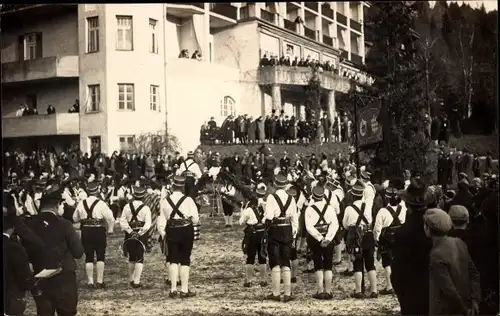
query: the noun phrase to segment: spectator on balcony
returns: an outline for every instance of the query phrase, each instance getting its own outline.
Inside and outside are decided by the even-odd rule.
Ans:
[[[191,58],[200,61],[202,60],[202,56],[200,52],[197,50],[192,54]]]
[[[28,112],[27,111],[27,106],[22,104],[21,104],[19,108],[16,112],[16,117],[20,117],[28,115],[24,113]]]
[[[215,130],[217,128],[217,124],[214,119],[214,117],[210,117],[210,119],[207,124],[208,124],[208,127],[213,130]]]
[[[271,58],[270,62],[270,66],[278,66],[279,64],[279,60],[277,55],[273,55]]]
[[[298,67],[307,67],[306,60],[302,57],[298,63]]]
[[[191,58],[189,56],[189,51],[187,49],[183,49],[183,51],[182,49],[178,57],[179,58],[189,58],[187,59]]]
[[[265,55],[261,58],[260,62],[260,65],[258,66],[263,67],[270,66],[271,64],[271,62],[267,55],[268,54],[264,54]]]
[[[297,135],[297,123],[295,117],[296,116],[291,116],[287,123],[287,143],[291,144],[295,143],[295,142]]]
[[[299,24],[304,24],[304,22],[302,18],[300,17],[302,16],[297,16],[297,17],[294,22],[294,23]]]
[[[55,114],[56,112],[55,108],[51,105],[50,104],[47,108],[47,113],[48,115]]]
[[[256,120],[256,132],[257,142],[260,143],[264,143],[265,139],[266,139],[265,128],[265,121],[263,117],[262,116],[258,116],[260,117]]]
[[[71,107],[68,112],[69,113],[79,113],[79,101],[80,100],[76,99],[74,104]]]
[[[298,67],[299,63],[300,62],[298,57],[296,56],[293,61],[292,64],[293,67]]]

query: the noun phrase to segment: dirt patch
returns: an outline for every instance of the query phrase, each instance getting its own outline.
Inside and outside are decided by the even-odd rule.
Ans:
[[[106,290],[90,290],[85,287],[86,279],[82,260],[78,261],[79,297],[78,315],[138,316],[143,315],[153,316],[168,315],[213,315],[224,316],[269,315],[290,315],[290,310],[295,315],[393,315],[400,309],[394,296],[386,296],[375,299],[354,300],[347,297],[354,290],[353,279],[338,274],[334,275],[334,299],[330,301],[315,301],[311,296],[315,291],[315,280],[313,274],[299,273],[297,284],[293,285],[292,290],[296,300],[289,303],[268,302],[262,299],[270,292],[270,286],[263,289],[257,286],[248,289],[243,287],[244,265],[244,257],[240,249],[243,231],[241,227],[224,228],[221,219],[203,218],[201,229],[201,240],[197,242],[193,251],[190,289],[196,292],[198,296],[185,301],[168,299],[169,287],[165,286],[164,280],[165,274],[164,259],[156,245],[154,252],[147,255],[142,280],[146,288],[140,290],[132,289],[128,284],[128,276],[126,260],[120,256],[119,247],[124,235],[117,232],[109,240],[105,276]],[[33,300],[29,297],[27,316],[35,314]],[[384,284],[381,267],[379,264],[379,289],[383,288]],[[346,269],[341,266],[338,271]]]

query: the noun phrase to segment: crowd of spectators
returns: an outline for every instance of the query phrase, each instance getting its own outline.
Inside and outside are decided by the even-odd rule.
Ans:
[[[178,58],[197,59],[195,60],[201,61],[202,59],[202,55],[200,51],[199,50],[195,50],[193,54],[190,56],[188,49],[182,49],[179,54]]]
[[[26,104],[22,104],[16,112],[16,117],[39,115],[39,113],[36,107],[30,107]],[[79,113],[80,110],[79,101],[80,100],[76,99],[73,105],[69,108],[68,113]],[[54,106],[50,104],[47,107],[46,113],[47,115],[56,114],[56,110]]]

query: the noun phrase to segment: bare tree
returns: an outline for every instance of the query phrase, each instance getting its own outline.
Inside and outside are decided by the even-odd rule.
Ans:
[[[155,133],[144,133],[137,135],[134,139],[134,143],[132,147],[135,152],[140,152],[147,153],[151,152],[157,154],[171,154],[178,150],[179,146],[179,142],[176,136],[162,130]]]

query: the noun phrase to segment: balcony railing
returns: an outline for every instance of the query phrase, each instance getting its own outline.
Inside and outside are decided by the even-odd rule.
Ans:
[[[191,5],[192,5],[199,8],[204,9],[204,3],[191,3]]]
[[[350,27],[355,30],[359,32],[362,32],[362,25],[358,22],[352,19],[350,19]]]
[[[307,27],[304,27],[304,35],[309,38],[313,40],[316,40],[316,31]]]
[[[305,2],[304,5],[308,8],[316,12],[318,12],[318,2]]]
[[[271,12],[264,9],[261,9],[261,19],[271,23],[275,23],[275,14]]]
[[[297,26],[295,22],[294,24],[294,22],[287,19],[284,19],[284,28],[291,31],[296,32],[297,30]]]
[[[213,5],[212,5],[210,9],[211,12],[230,18],[236,20],[237,18],[237,10],[239,9],[229,3],[217,3]]]
[[[322,38],[323,43],[329,46],[333,46],[333,38],[330,37],[326,35],[323,35],[323,40]]]
[[[337,22],[343,25],[346,25],[347,27],[347,17],[344,15],[338,12],[336,14]]]
[[[334,19],[334,12],[330,7],[328,3],[325,3],[322,7],[322,15],[327,17],[331,19]]]
[[[79,56],[53,56],[51,57],[39,58],[31,60],[10,62],[2,64],[2,82],[5,83],[39,80],[64,77],[79,77]]]
[[[80,133],[79,128],[79,113],[57,113],[59,114],[43,115],[37,115],[18,117],[14,117],[2,118],[2,137],[10,138],[15,137],[49,136],[60,135],[77,135]]]
[[[351,52],[351,61],[355,64],[359,65],[363,65],[363,63],[362,56],[359,55]]]
[[[274,67],[262,67],[258,69],[259,84],[264,85],[278,84],[307,86],[312,76],[312,69],[308,67],[296,67],[276,66]],[[347,93],[351,87],[351,83],[348,79],[330,71],[324,71],[319,73],[321,85],[325,89],[339,91],[343,93]]]

